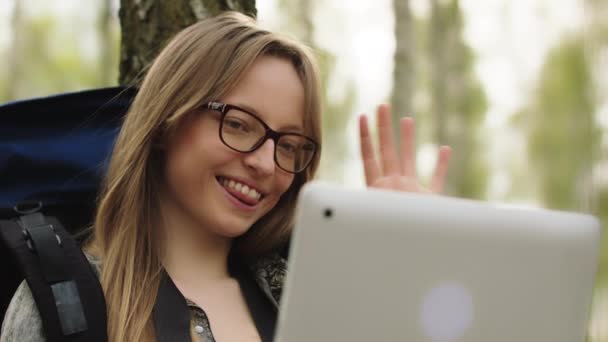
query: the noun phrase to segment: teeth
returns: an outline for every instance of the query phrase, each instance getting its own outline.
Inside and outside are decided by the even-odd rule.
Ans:
[[[224,178],[222,178],[220,182],[223,186],[240,192],[245,195],[253,199],[258,200],[261,198],[261,194],[256,190],[233,180],[229,180]]]

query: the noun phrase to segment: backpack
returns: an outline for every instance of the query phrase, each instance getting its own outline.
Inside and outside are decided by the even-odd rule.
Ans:
[[[49,341],[107,341],[105,300],[98,279],[79,246],[85,234],[83,228],[92,222],[95,199],[111,148],[124,116],[135,94],[133,89],[116,87],[92,90],[8,103],[0,106],[0,258],[3,262],[4,275],[0,287],[0,321],[3,321],[7,307],[19,284],[26,279],[41,315],[45,335]]]

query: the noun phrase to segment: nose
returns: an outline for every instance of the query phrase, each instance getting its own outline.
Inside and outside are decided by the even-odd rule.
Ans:
[[[275,170],[274,152],[275,150],[274,142],[272,139],[268,139],[264,144],[254,151],[250,153],[246,154],[244,160],[246,165],[251,169],[253,169],[261,175],[267,176],[273,174]]]

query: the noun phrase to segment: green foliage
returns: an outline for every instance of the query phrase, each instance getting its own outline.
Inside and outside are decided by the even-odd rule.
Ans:
[[[321,82],[323,89],[322,105],[323,109],[322,122],[322,129],[323,149],[319,172],[322,178],[336,182],[343,182],[344,176],[344,165],[349,149],[346,133],[346,127],[350,117],[356,97],[356,92],[353,82],[348,82],[345,95],[342,100],[336,100],[331,98],[326,90],[329,83],[329,78],[335,64],[335,57],[325,51],[318,50],[319,60],[321,75]]]
[[[589,61],[586,55],[583,36],[570,36],[561,40],[559,45],[550,51],[542,68],[536,90],[533,94],[529,104],[517,115],[516,123],[525,127],[528,135],[528,152],[529,164],[536,177],[541,197],[545,205],[555,209],[579,211],[590,211],[602,221],[605,231],[608,220],[608,188],[590,187],[592,167],[598,162],[601,132],[595,121],[594,81]],[[600,265],[597,282],[600,287],[608,285],[608,235],[603,233],[601,242]],[[583,206],[590,201],[597,204],[591,209]]]
[[[8,49],[18,49],[13,52],[16,59],[13,70],[8,70],[6,74],[1,75],[0,90],[3,95],[3,101],[15,99],[49,95],[55,93],[112,85],[114,82],[108,84],[108,79],[117,80],[118,42],[118,30],[113,30],[110,45],[111,50],[107,55],[114,61],[112,70],[103,70],[100,66],[100,54],[91,58],[87,58],[80,43],[74,36],[62,34],[58,18],[46,15],[34,17],[23,17],[16,36],[19,42]],[[5,83],[8,78],[12,80],[10,84]],[[104,73],[111,73],[110,78]]]
[[[604,223],[604,232],[602,236],[600,256],[600,272],[598,276],[598,282],[604,286],[608,286],[608,235],[606,232],[606,223],[608,223],[608,187],[604,187],[598,191],[596,212],[600,221]]]
[[[8,81],[7,83],[8,75],[8,68],[0,68],[0,103],[2,103],[6,102],[10,100],[9,98]],[[7,59],[7,53],[4,51],[0,51],[0,60],[2,60],[6,61]]]
[[[539,177],[539,187],[544,203],[552,208],[578,210],[582,201],[582,186],[591,171],[600,137],[600,132],[594,120],[593,84],[584,49],[583,40],[579,37],[570,37],[562,40],[559,46],[550,52],[542,69],[535,96],[523,114],[527,116],[529,144],[528,150],[531,166]]]
[[[328,89],[331,83],[331,75],[336,63],[336,58],[330,52],[320,48],[314,41],[314,29],[312,21],[313,2],[309,0],[303,0],[298,2],[281,0],[279,6],[283,13],[283,19],[284,31],[289,32],[303,41],[313,48],[318,59],[321,79],[322,99],[322,151],[319,172],[320,178],[337,182],[344,182],[344,166],[349,150],[346,127],[350,119],[356,96],[356,92],[353,81],[347,80],[345,94],[342,99],[336,99],[329,96]],[[315,1],[315,5],[320,4]]]

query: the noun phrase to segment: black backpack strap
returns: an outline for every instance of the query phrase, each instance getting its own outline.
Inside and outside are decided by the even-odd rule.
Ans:
[[[155,304],[153,310],[153,315],[156,338],[157,342],[191,342],[190,327],[190,312],[185,298],[178,289],[168,274],[164,270],[161,275],[161,279]]]
[[[105,299],[99,281],[87,259],[76,242],[57,220],[38,213],[20,216],[18,220],[0,220],[0,238],[9,251],[27,281],[41,316],[47,341],[82,341],[107,342],[107,325]]]

